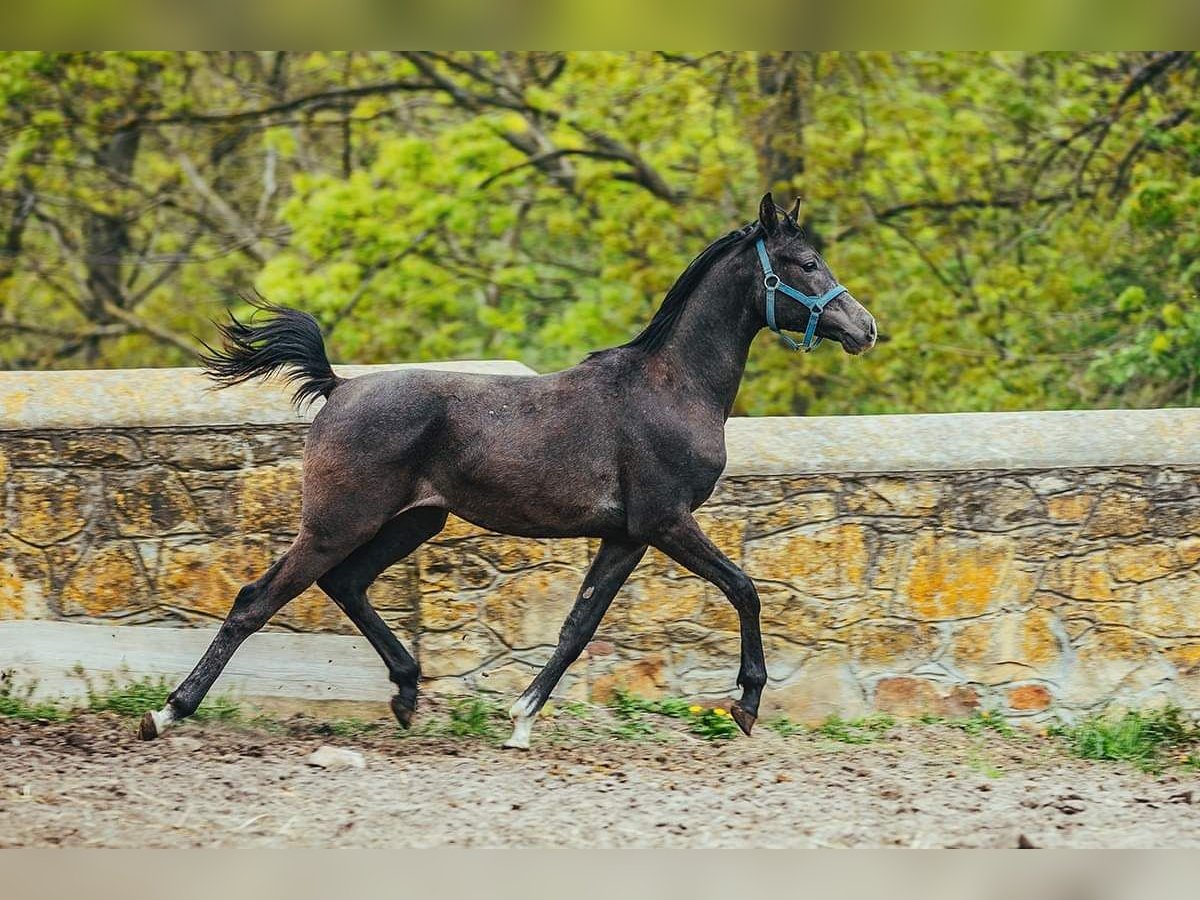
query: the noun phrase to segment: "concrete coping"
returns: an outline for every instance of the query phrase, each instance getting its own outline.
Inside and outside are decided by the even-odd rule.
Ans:
[[[199,368],[158,368],[150,369],[72,370],[0,372],[0,430],[72,429],[138,427],[177,427],[292,424],[310,421],[324,401],[319,400],[300,413],[289,404],[292,389],[278,380],[257,380],[217,391]],[[534,375],[538,373],[520,362],[505,360],[466,360],[412,364],[364,365],[335,365],[336,373],[346,378],[377,372],[418,368],[487,374]]]
[[[733,418],[727,423],[727,475],[745,475],[1000,470],[1169,465],[1200,465],[1200,409],[1059,411],[866,416]],[[281,384],[257,382],[215,392],[197,368],[0,372],[0,431],[140,427],[187,427],[296,424],[310,420],[320,403],[300,415],[288,403],[289,389]],[[492,360],[373,366],[335,366],[344,377],[410,367],[511,375],[536,375],[530,368],[516,361]]]

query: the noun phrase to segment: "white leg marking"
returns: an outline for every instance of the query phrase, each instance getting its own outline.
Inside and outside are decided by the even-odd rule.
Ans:
[[[151,711],[150,715],[155,726],[158,736],[160,736],[177,721],[173,710],[169,704],[161,710],[155,711]]]
[[[533,724],[536,714],[530,712],[533,705],[532,700],[524,695],[514,703],[509,712],[514,724],[512,735],[502,746],[509,749],[520,749],[527,750],[530,746],[530,740]]]

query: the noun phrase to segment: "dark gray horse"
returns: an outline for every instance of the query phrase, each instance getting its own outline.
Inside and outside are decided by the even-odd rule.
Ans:
[[[298,384],[295,401],[328,398],[312,423],[306,444],[300,531],[290,549],[256,581],[242,588],[208,650],[160,711],[146,713],[138,733],[153,739],[172,723],[193,713],[239,645],[314,580],[349,617],[381,656],[397,689],[391,707],[402,726],[409,726],[416,706],[419,666],[370,605],[365,591],[381,573],[441,530],[449,512],[491,531],[531,537],[595,537],[602,541],[548,662],[513,706],[514,732],[505,746],[527,748],[534,719],[564,672],[586,646],[620,587],[651,545],[721,590],[737,611],[741,630],[740,696],[731,713],[746,735],[754,725],[767,676],[759,627],[759,599],[752,580],[720,552],[700,529],[691,513],[709,497],[725,465],[724,426],[739,388],[752,339],[764,327],[806,333],[806,347],[823,336],[855,355],[873,347],[877,328],[871,315],[837,282],[789,214],[781,216],[768,193],[761,203],[758,221],[713,243],[682,273],[645,331],[623,346],[593,354],[574,368],[538,377],[472,375],[415,369],[342,380],[331,370],[317,323],[309,315],[259,302],[272,317],[259,326],[234,321],[221,327],[226,346],[206,357],[208,372],[223,386],[279,372]]]

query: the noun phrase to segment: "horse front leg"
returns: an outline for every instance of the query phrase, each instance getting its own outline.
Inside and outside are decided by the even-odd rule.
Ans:
[[[650,543],[690,571],[713,584],[723,592],[738,614],[741,640],[741,659],[737,682],[743,689],[742,699],[731,706],[731,715],[745,734],[749,736],[757,717],[762,691],[767,679],[760,627],[760,601],[753,581],[715,546],[690,514],[657,531]]]
[[[551,658],[511,708],[510,713],[514,723],[513,733],[503,746],[512,749],[528,749],[534,719],[569,666],[574,662],[591,639],[617,592],[632,572],[646,551],[646,544],[627,541],[604,540],[590,567],[572,608],[561,629],[558,644]]]

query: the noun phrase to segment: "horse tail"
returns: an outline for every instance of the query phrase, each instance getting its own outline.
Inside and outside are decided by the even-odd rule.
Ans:
[[[321,329],[316,319],[308,313],[272,304],[257,294],[243,297],[255,310],[268,313],[271,317],[260,324],[239,321],[231,312],[228,323],[216,325],[224,343],[220,350],[203,343],[206,352],[200,356],[206,373],[221,389],[259,377],[269,377],[281,373],[285,383],[298,383],[291,402],[298,408],[320,396],[327,398],[345,380],[335,375],[327,358]]]

